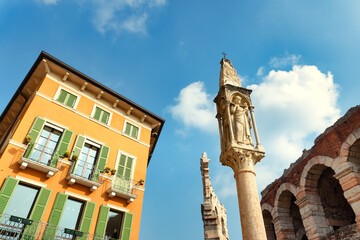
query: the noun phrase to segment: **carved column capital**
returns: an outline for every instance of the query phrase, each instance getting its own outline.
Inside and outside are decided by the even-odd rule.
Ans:
[[[254,168],[255,164],[261,160],[265,155],[265,153],[260,151],[255,150],[251,150],[240,148],[236,148],[232,147],[225,152],[221,154],[220,159],[221,163],[232,168],[235,174],[236,174],[240,171],[249,171],[254,173],[255,175]]]

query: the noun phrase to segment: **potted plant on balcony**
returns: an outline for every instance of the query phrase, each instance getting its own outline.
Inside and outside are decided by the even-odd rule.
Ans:
[[[111,175],[115,175],[116,171],[116,169],[112,169],[111,171]]]
[[[109,167],[105,167],[104,171],[105,173],[109,173],[110,172],[110,168]]]
[[[142,179],[140,179],[138,183],[139,183],[140,186],[144,185],[144,180]]]
[[[76,161],[78,159],[78,155],[73,155],[71,159],[72,161]]]
[[[69,158],[70,154],[70,153],[71,152],[68,151],[64,152],[64,153],[62,157],[65,158]]]
[[[30,136],[26,136],[24,139],[23,143],[27,145],[28,144],[31,142],[32,138]]]

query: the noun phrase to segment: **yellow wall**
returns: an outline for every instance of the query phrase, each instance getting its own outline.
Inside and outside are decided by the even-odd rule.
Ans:
[[[69,149],[71,151],[77,135],[81,134],[96,140],[110,147],[110,150],[106,166],[112,168],[116,168],[115,164],[119,149],[120,150],[136,157],[136,164],[134,170],[134,180],[146,179],[146,173],[151,131],[142,127],[140,132],[141,134],[139,139],[141,143],[121,134],[125,120],[123,116],[114,111],[113,112],[110,128],[94,120],[89,117],[93,108],[96,98],[90,99],[85,96],[80,95],[80,101],[75,111],[69,109],[53,99],[60,83],[49,78],[45,78],[38,91],[44,96],[36,95],[26,111],[23,115],[21,121],[11,139],[21,143],[28,132],[35,118],[38,116],[59,124],[68,128],[74,132]],[[17,175],[40,182],[47,184],[47,188],[52,189],[52,193],[44,215],[42,221],[47,223],[57,192],[70,191],[91,198],[91,201],[96,203],[96,207],[91,228],[89,233],[94,233],[100,206],[100,205],[109,203],[120,207],[129,209],[134,215],[132,227],[131,239],[138,239],[144,191],[138,191],[138,198],[128,205],[126,200],[118,197],[108,198],[106,190],[110,187],[111,183],[110,179],[105,179],[104,183],[94,192],[90,192],[88,187],[76,183],[71,186],[67,184],[66,178],[70,165],[63,163],[60,171],[50,178],[46,178],[46,174],[33,169],[27,168],[21,171],[18,162],[24,149],[10,143],[1,157],[0,176],[1,181],[10,175],[14,177]],[[69,88],[70,92],[74,92],[74,89]],[[134,124],[139,126],[139,122]]]

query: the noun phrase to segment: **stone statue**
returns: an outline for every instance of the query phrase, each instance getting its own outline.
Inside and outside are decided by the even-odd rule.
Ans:
[[[239,144],[253,145],[251,134],[251,123],[250,119],[248,115],[248,108],[246,104],[242,105],[242,101],[241,97],[236,95],[233,99],[233,102],[230,107],[230,112],[232,116],[233,120],[233,125],[234,139],[238,145]]]

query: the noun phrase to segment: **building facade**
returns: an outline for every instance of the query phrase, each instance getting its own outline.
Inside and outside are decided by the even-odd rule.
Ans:
[[[0,239],[123,239],[138,239],[145,186],[146,171],[164,122],[161,118],[50,55],[42,52],[25,78],[0,117]]]
[[[265,188],[262,193],[261,206],[268,240],[299,239],[312,239],[331,240],[340,239],[345,240],[360,239],[360,122],[360,105],[352,108],[332,126],[326,129],[315,141],[313,147],[309,150],[304,150],[302,156],[287,169],[285,169],[283,175]]]
[[[227,225],[227,219],[226,210],[223,204],[221,204],[214,191],[211,184],[209,173],[209,165],[210,159],[207,158],[205,151],[200,159],[200,168],[202,176],[203,190],[204,201],[201,205],[201,210],[204,227],[204,240],[229,240]]]

